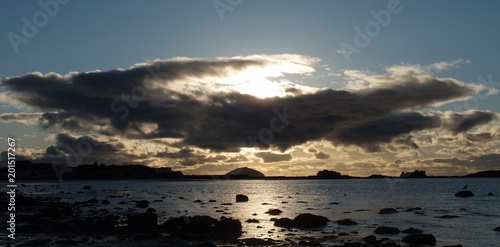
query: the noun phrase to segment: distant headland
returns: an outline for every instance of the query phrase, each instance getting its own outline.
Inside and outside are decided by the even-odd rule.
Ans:
[[[110,165],[94,163],[95,164],[85,164],[74,167],[69,167],[45,163],[32,163],[29,161],[18,161],[15,167],[17,180],[61,180],[102,179],[106,180],[123,179],[228,179],[267,179],[271,180],[300,179],[363,179],[386,178],[406,178],[410,179],[425,178],[445,178],[449,177],[456,178],[472,178],[477,177],[481,178],[492,177],[500,177],[500,170],[495,170],[483,171],[462,176],[427,176],[426,171],[420,170],[416,170],[412,172],[402,172],[399,177],[374,174],[367,177],[360,177],[344,175],[336,171],[324,170],[318,171],[316,175],[304,176],[266,176],[257,170],[245,167],[235,169],[223,175],[185,175],[179,171],[173,171],[170,167],[156,168],[138,164],[122,165]],[[6,166],[0,169],[0,176],[7,176],[8,171]]]

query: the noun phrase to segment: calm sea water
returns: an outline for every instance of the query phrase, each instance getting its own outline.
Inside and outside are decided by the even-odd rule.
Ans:
[[[119,206],[124,208],[123,212],[134,207],[133,200],[148,200],[157,211],[160,223],[172,216],[191,215],[209,215],[218,219],[222,215],[238,219],[242,222],[245,233],[243,237],[251,237],[283,239],[287,236],[278,230],[268,234],[269,229],[277,229],[269,219],[273,217],[294,217],[298,214],[306,212],[324,216],[334,221],[340,219],[349,218],[358,222],[356,226],[340,226],[333,222],[329,223],[323,232],[358,232],[357,238],[368,235],[379,225],[398,227],[402,230],[411,227],[422,229],[426,233],[431,233],[437,238],[437,246],[459,244],[466,246],[500,246],[500,233],[491,230],[500,226],[500,178],[469,178],[455,179],[446,179],[362,179],[340,180],[215,180],[188,181],[68,181],[48,183],[26,183],[28,187],[20,187],[21,192],[37,194],[56,194],[65,201],[80,201],[93,198],[110,200],[112,204],[102,206],[110,209]],[[477,196],[470,198],[459,198],[454,196],[465,184]],[[387,207],[397,208],[401,213],[390,215],[381,215],[377,214],[380,209]],[[235,194],[246,194],[250,199],[248,203],[235,203]],[[264,213],[271,208],[279,208],[284,212],[279,216],[271,216]],[[86,192],[82,194],[75,193],[85,185],[91,185],[95,193]],[[447,219],[435,218],[444,215],[452,215],[460,217]],[[386,236],[399,241],[404,234]],[[260,223],[246,223],[246,219],[258,219]],[[408,212],[404,210],[420,206],[421,210]],[[233,203],[227,206],[219,205],[222,203]],[[63,195],[60,191],[73,193]],[[495,196],[486,196],[490,191]],[[193,203],[200,199],[204,203]],[[119,202],[130,202],[126,206]],[[310,232],[302,234],[316,234]]]

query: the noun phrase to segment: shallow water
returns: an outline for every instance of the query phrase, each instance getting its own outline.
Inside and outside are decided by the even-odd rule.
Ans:
[[[172,216],[191,215],[209,215],[217,219],[222,215],[238,219],[243,223],[244,237],[284,239],[289,232],[280,232],[269,219],[273,217],[294,217],[298,214],[306,212],[324,216],[333,221],[347,217],[359,223],[354,226],[341,226],[332,221],[322,231],[327,233],[334,232],[357,232],[357,238],[373,234],[373,230],[380,225],[398,227],[402,230],[411,227],[422,229],[426,233],[432,233],[437,239],[437,246],[459,244],[466,246],[497,246],[500,239],[500,233],[491,230],[500,226],[500,178],[445,178],[443,179],[359,179],[337,180],[230,180],[170,181],[141,181],[137,180],[117,181],[73,181],[33,183],[26,183],[27,187],[19,187],[20,192],[46,195],[54,193],[65,201],[73,202],[96,198],[100,200],[107,199],[112,204],[100,206],[115,211],[113,207],[123,207],[123,212],[136,207],[132,200],[148,200],[157,211],[160,223]],[[465,184],[477,196],[470,198],[459,198],[454,196]],[[389,215],[381,215],[377,212],[386,206],[398,209],[400,213]],[[250,198],[249,202],[235,203],[235,194],[245,194]],[[278,216],[271,216],[264,213],[271,208],[279,208],[284,212]],[[90,185],[95,192],[75,193],[82,190],[83,185]],[[383,236],[399,241],[405,234]],[[314,232],[297,232],[296,235],[321,235]],[[452,215],[460,217],[447,219],[435,218],[444,215]],[[261,223],[246,223],[246,219],[258,219]],[[418,206],[422,209],[409,212],[404,210]],[[492,192],[495,196],[487,196],[487,192]],[[220,203],[233,203],[225,207]],[[204,203],[193,203],[200,199]],[[268,234],[269,229],[277,230]],[[124,205],[119,202],[129,202]],[[72,192],[66,194],[60,192]]]

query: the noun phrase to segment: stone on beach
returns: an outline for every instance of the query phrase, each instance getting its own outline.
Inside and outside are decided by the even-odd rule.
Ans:
[[[458,192],[454,195],[457,197],[472,197],[474,196],[473,192],[467,190],[463,190]]]
[[[236,202],[248,202],[249,200],[248,196],[242,194],[238,194],[237,196],[236,194]]]
[[[421,233],[423,232],[422,230],[410,227],[411,228],[406,229],[400,232],[404,233],[409,234]]]
[[[409,244],[426,245],[430,245],[434,246],[436,242],[436,241],[435,237],[431,234],[426,234],[419,233],[415,234],[411,234],[406,236],[401,240],[404,242]]]
[[[399,212],[396,209],[392,208],[384,208],[380,209],[380,210],[378,214],[394,214]]]
[[[315,215],[307,213],[303,213],[305,214],[300,214],[297,216],[292,220],[294,225],[294,227],[303,228],[308,228],[321,227],[326,226],[329,220],[326,217],[322,216]]]
[[[392,227],[380,226],[375,229],[374,233],[381,234],[396,234],[400,233],[400,230],[396,227]]]
[[[130,227],[156,227],[157,225],[157,215],[153,213],[139,213],[141,214],[131,215],[129,216],[127,221],[127,225]]]
[[[274,215],[278,215],[282,213],[283,212],[279,209],[270,209],[264,213],[267,213],[265,214]]]
[[[286,228],[292,228],[293,226],[293,221],[291,219],[287,218],[279,218],[281,219],[276,219],[274,222],[274,226]]]

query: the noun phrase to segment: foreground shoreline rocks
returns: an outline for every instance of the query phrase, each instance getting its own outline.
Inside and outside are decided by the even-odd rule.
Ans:
[[[223,216],[219,218],[203,215],[172,217],[165,219],[161,219],[153,208],[144,208],[150,202],[129,200],[129,208],[121,212],[113,211],[104,204],[95,202],[103,202],[102,198],[71,203],[62,202],[59,198],[38,196],[32,197],[19,194],[17,199],[20,206],[19,222],[24,222],[17,227],[19,235],[29,236],[29,240],[16,246],[22,247],[27,246],[143,246],[148,245],[157,246],[342,246],[346,247],[383,246],[435,245],[436,239],[432,234],[424,233],[420,229],[410,228],[402,232],[396,227],[377,226],[373,235],[358,234],[356,231],[346,232],[325,231],[327,226],[355,227],[360,224],[350,219],[340,219],[333,221],[324,216],[307,213],[298,214],[292,219],[286,217],[275,219],[273,223],[276,229],[264,229],[270,233],[278,233],[282,236],[274,239],[269,237],[251,237],[245,236],[244,220]],[[262,219],[259,221],[251,220],[251,227],[261,228]],[[274,212],[287,213],[286,209],[280,210],[275,208]]]

